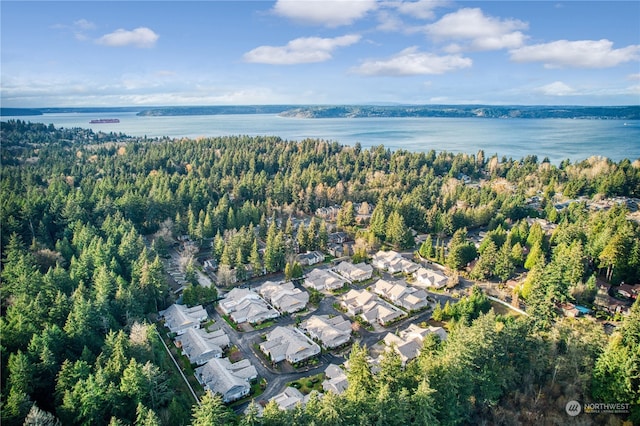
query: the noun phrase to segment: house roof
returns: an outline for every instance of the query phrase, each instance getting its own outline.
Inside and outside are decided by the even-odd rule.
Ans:
[[[300,261],[305,260],[314,262],[318,262],[324,260],[324,254],[318,251],[312,251],[310,252],[297,254]]]
[[[372,273],[373,267],[363,262],[357,264],[353,264],[346,261],[342,261],[333,269],[338,273],[347,278],[351,279],[355,279]]]
[[[395,283],[397,284],[393,285],[391,289],[389,289],[388,294],[390,299],[394,300],[399,298],[407,292],[408,290],[407,286],[400,283]]]
[[[306,305],[309,300],[309,296],[308,293],[300,291],[300,290],[296,288],[297,292],[292,294],[284,294],[280,295],[277,299],[273,300],[274,305],[283,312],[294,312],[303,309]]]
[[[441,327],[429,326],[429,333],[433,333],[438,335],[442,341],[446,340],[448,336],[448,333]]]
[[[274,295],[271,300],[275,307],[279,309],[283,312],[292,312],[303,309],[309,301],[309,294],[297,288],[290,290],[285,290]]]
[[[260,344],[262,351],[270,355],[273,360],[285,359],[289,360],[296,359],[300,361],[321,352],[320,347],[308,338],[300,331],[294,328],[284,327],[278,326],[266,335],[267,341]]]
[[[333,378],[341,376],[345,374],[344,370],[343,370],[337,365],[332,363],[330,364],[329,364],[325,370],[325,375],[329,378]]]
[[[400,253],[397,252],[392,250],[388,251],[383,251],[381,250],[376,253],[373,257],[373,259],[390,261],[394,259],[399,258],[401,257]]]
[[[433,333],[438,334],[442,340],[446,340],[447,334],[445,330],[441,327],[436,327],[422,328],[415,324],[411,324],[405,329],[400,331],[398,335],[389,332],[384,338],[384,340],[388,347],[394,347],[404,363],[418,356],[422,347],[424,339],[428,334]]]
[[[617,292],[622,294],[625,296],[632,298],[636,298],[640,292],[640,284],[634,285],[624,284],[622,284],[617,287]]]
[[[304,285],[318,290],[329,289],[334,289],[342,287],[346,281],[338,276],[324,269],[315,268],[306,274]]]
[[[404,314],[402,311],[377,297],[373,294],[365,290],[355,290],[351,290],[343,296],[343,303],[347,306],[358,308],[362,311],[362,316],[366,321],[371,323],[376,320],[382,323],[388,322]]]
[[[247,359],[233,365],[228,358],[213,358],[204,365],[200,367],[196,368],[195,372],[201,383],[208,387],[214,392],[219,393],[224,396],[231,391],[237,388],[245,388],[249,387],[248,380],[252,377],[257,377],[257,372],[254,366],[251,365]]]
[[[259,292],[277,308],[284,312],[293,312],[304,308],[309,299],[309,294],[295,287],[293,283],[289,282],[285,283],[276,283],[268,281],[259,287]]]
[[[328,379],[322,382],[322,386],[325,391],[331,391],[336,394],[340,394],[344,392],[348,386],[348,382],[346,374],[341,368],[334,364],[330,364],[325,370],[325,374]]]
[[[191,362],[195,362],[199,359],[210,357],[219,357],[222,353],[222,348],[228,346],[230,342],[229,337],[225,334],[223,330],[218,330],[209,334],[206,330],[189,328],[184,334],[176,338],[176,342],[180,342],[181,346],[187,357]]]
[[[278,405],[280,409],[284,410],[288,410],[294,408],[298,403],[302,403],[304,396],[299,390],[293,387],[289,386],[281,393],[277,395],[272,398]]]
[[[246,321],[252,323],[279,316],[278,312],[268,306],[264,300],[257,298],[259,299],[246,299],[236,306],[236,309],[231,314],[232,319],[237,322],[242,322]]]
[[[405,362],[415,358],[419,355],[421,347],[421,342],[416,340],[410,340],[396,347],[396,348],[400,355],[404,363]]]
[[[315,315],[312,316],[301,324],[301,328],[305,330],[313,337],[321,341],[325,347],[333,347],[338,346],[348,340],[351,334],[351,322],[340,315],[331,318],[327,315]]]
[[[159,316],[164,318],[166,326],[173,332],[198,325],[208,317],[206,310],[200,305],[189,308],[185,305],[174,304],[165,310],[159,312]]]
[[[256,293],[248,289],[236,287],[230,291],[225,295],[223,300],[221,300],[219,304],[223,311],[228,314],[235,311],[238,305],[247,300],[257,300],[261,297]]]
[[[445,275],[438,271],[431,269],[421,267],[413,273],[417,281],[417,284],[425,284],[436,287],[440,287],[445,286],[448,279]]]
[[[426,291],[409,286],[403,281],[397,281],[391,282],[384,280],[378,280],[372,289],[376,293],[392,301],[393,303],[406,309],[413,310],[419,309],[427,306],[427,296]]]
[[[379,279],[372,287],[373,291],[379,294],[382,294],[386,296],[389,292],[394,286],[394,284],[388,281],[383,279]]]

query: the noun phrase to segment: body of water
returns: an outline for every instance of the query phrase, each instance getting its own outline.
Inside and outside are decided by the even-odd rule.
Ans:
[[[234,135],[273,135],[288,140],[301,140],[307,138],[315,138],[333,141],[346,145],[353,145],[358,142],[365,148],[382,145],[393,150],[404,149],[415,152],[432,150],[474,154],[483,149],[487,158],[494,154],[519,159],[529,155],[536,155],[540,161],[547,156],[553,164],[559,164],[563,160],[580,161],[594,155],[607,157],[617,162],[627,157],[632,161],[640,158],[640,121],[568,119],[500,119],[478,118],[349,118],[305,119],[280,117],[273,114],[140,117],[131,112],[114,114],[72,113],[46,114],[41,116],[3,117],[2,120],[17,119],[48,124],[52,123],[57,127],[80,127],[107,132],[120,132],[134,136],[158,137],[162,136],[195,138]],[[89,124],[90,120],[98,118],[118,118],[121,123],[107,124]]]

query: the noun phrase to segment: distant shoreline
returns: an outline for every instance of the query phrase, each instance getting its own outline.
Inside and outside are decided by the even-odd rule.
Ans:
[[[174,106],[152,107],[92,107],[70,108],[0,108],[1,117],[24,116],[37,116],[58,113],[102,113],[135,112],[137,116],[182,116],[205,115],[273,114],[291,118],[396,118],[420,118],[424,117],[455,118],[526,118],[544,119],[548,118],[634,120],[640,120],[640,106],[525,106],[521,105],[507,106],[483,105],[231,105],[229,106]]]

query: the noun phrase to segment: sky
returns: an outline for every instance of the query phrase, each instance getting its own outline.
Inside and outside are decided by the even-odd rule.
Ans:
[[[42,107],[291,104],[503,104],[516,105],[640,105],[640,1],[541,1],[360,0],[194,1],[0,1],[1,28],[1,77],[0,98],[2,107]]]

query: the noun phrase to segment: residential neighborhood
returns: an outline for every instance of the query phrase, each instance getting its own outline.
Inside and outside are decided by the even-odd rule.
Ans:
[[[204,316],[202,307],[187,308],[177,304],[161,313],[167,327],[176,334],[175,344],[196,368],[196,378],[204,386],[222,395],[226,403],[249,396],[252,381],[260,377],[269,378],[262,401],[274,401],[281,410],[290,410],[298,404],[305,404],[310,396],[291,386],[272,388],[269,384],[280,375],[298,377],[300,368],[311,373],[321,372],[324,378],[321,384],[322,391],[340,394],[347,388],[346,368],[338,366],[346,360],[341,351],[356,339],[362,341],[364,335],[373,348],[383,348],[377,357],[369,357],[373,372],[377,370],[380,358],[385,351],[396,351],[403,366],[419,355],[426,337],[431,333],[444,342],[448,334],[444,327],[410,321],[413,316],[429,319],[435,301],[445,300],[442,294],[451,280],[440,266],[393,250],[381,250],[372,254],[370,262],[354,263],[348,260],[326,263],[325,255],[317,250],[298,254],[297,261],[307,269],[298,282],[268,279],[249,286],[236,286],[222,295],[217,310],[236,326],[240,326],[240,334],[232,340],[250,345],[240,352],[245,358],[234,362],[224,357],[233,343],[225,333],[224,328],[234,335],[239,332],[225,325],[223,318],[213,314],[224,327],[210,332],[198,327],[211,316]],[[617,288],[618,295],[611,295],[609,286],[599,284],[595,305],[614,313],[621,313],[628,306],[614,296],[631,299],[637,298],[639,286],[622,285]],[[590,313],[582,307],[568,303],[558,307],[564,316],[575,317]],[[326,297],[320,306],[309,306],[309,292],[320,291]],[[330,235],[331,244],[343,246],[349,238],[347,233],[336,232]],[[264,332],[246,332],[257,325],[267,324]],[[353,332],[360,323],[372,327],[369,331]],[[242,333],[256,337],[244,340]],[[483,232],[477,245],[488,235]],[[538,220],[539,225],[545,229],[548,225]]]
[[[434,307],[455,301],[450,294],[451,278],[443,267],[420,256],[388,249],[371,253],[369,261],[354,263],[344,256],[353,252],[351,237],[345,232],[333,232],[328,236],[327,254],[314,250],[297,254],[296,259],[304,268],[304,275],[296,280],[284,280],[277,276],[254,280],[248,285],[237,283],[221,292],[217,308],[205,316],[202,307],[187,308],[177,304],[161,313],[167,327],[176,335],[175,344],[196,368],[196,378],[204,386],[222,395],[225,403],[250,396],[251,382],[261,378],[266,382],[266,389],[260,397],[262,402],[274,401],[281,410],[290,410],[296,406],[306,404],[310,394],[290,385],[296,377],[314,374],[322,375],[321,391],[341,394],[347,387],[345,356],[352,342],[366,342],[379,354],[368,357],[373,372],[377,371],[383,353],[390,351],[397,353],[403,366],[420,355],[425,339],[432,333],[440,342],[448,339],[448,333],[442,326],[427,322]],[[624,313],[629,306],[620,299],[637,299],[639,286],[620,285],[613,295],[609,286],[599,282],[595,305],[613,314]],[[571,303],[557,306],[563,316],[576,317],[591,314],[587,308]],[[209,332],[198,327],[210,318],[221,325]],[[550,235],[554,227],[546,221],[530,221]],[[469,237],[478,248],[488,235],[485,231]],[[320,304],[311,305],[309,292],[320,292],[323,296]],[[242,358],[232,361],[228,357],[235,341]],[[511,289],[519,287],[518,280],[510,280],[506,285]],[[497,288],[485,287],[489,294],[496,294]],[[202,267],[212,272],[212,261]],[[305,221],[292,221],[295,227]],[[279,378],[292,377],[288,383]]]
[[[174,344],[196,368],[196,378],[203,386],[222,395],[225,402],[229,403],[250,396],[252,382],[267,377],[265,397],[276,402],[281,409],[290,409],[297,404],[304,404],[308,396],[294,387],[273,388],[269,385],[280,375],[301,375],[295,371],[301,368],[325,374],[321,386],[324,392],[342,393],[347,385],[345,370],[337,366],[346,360],[344,351],[354,339],[366,339],[372,347],[379,342],[391,341],[386,327],[433,307],[426,289],[438,289],[446,277],[441,272],[421,266],[396,251],[378,252],[375,264],[363,262],[355,264],[345,259],[325,266],[325,257],[318,252],[301,253],[297,258],[307,269],[298,282],[269,278],[248,286],[235,284],[232,288],[221,294],[216,309],[205,310],[201,307],[188,308],[177,304],[162,312],[160,317],[169,330],[176,334]],[[407,348],[417,346],[424,333],[414,331],[403,344],[393,341],[404,355],[410,352]],[[319,306],[309,306],[309,289],[323,293],[324,299]],[[349,234],[337,232],[330,236],[336,244],[344,244]],[[362,330],[354,336],[355,322],[373,325],[372,332]],[[413,276],[424,269],[428,286]],[[205,330],[202,325],[208,321],[214,321],[214,328]],[[402,274],[413,281],[411,286],[397,274]],[[228,358],[239,348],[241,357]],[[409,356],[414,357],[420,351],[414,348]],[[259,332],[262,323],[268,328]]]

